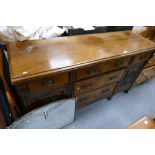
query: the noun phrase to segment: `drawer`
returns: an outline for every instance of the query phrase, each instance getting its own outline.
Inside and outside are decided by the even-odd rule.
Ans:
[[[144,67],[145,68],[151,67],[151,66],[155,65],[155,52],[154,55],[147,63]]]
[[[144,72],[141,72],[141,73],[136,80],[134,84],[134,86],[138,85],[146,81],[147,80],[149,79],[142,73]]]
[[[76,80],[78,80],[93,76],[103,73],[114,70],[127,66],[130,60],[130,57],[125,57],[123,58],[122,58],[114,60],[106,61],[106,62],[95,65],[93,65],[89,67],[77,70]]]
[[[41,89],[41,90],[29,92],[29,88],[28,85],[24,85],[26,86],[19,87],[15,89],[14,89],[16,93],[17,98],[18,96],[18,101],[20,108],[22,112],[22,114],[24,114],[28,112],[33,109],[46,104],[52,101],[54,101],[60,99],[61,99],[67,96],[67,87],[62,88],[58,90],[52,91]]]
[[[59,92],[55,92],[50,94],[45,94],[42,96],[36,98],[36,96],[31,96],[32,100],[32,102],[30,108],[33,109],[49,103],[54,101],[62,99],[64,96],[64,92],[62,91],[57,91]]]
[[[28,84],[28,88],[30,93],[43,92],[49,92],[56,91],[62,89],[63,89],[64,86],[68,83],[69,75],[68,73],[63,73],[55,75],[54,75],[50,77],[42,78],[44,79],[30,81]]]
[[[112,94],[116,84],[113,84],[106,86],[102,88],[92,91],[83,95],[81,95],[76,98],[76,108],[78,109],[90,104],[93,102],[98,101],[96,100],[102,99],[108,97],[110,97]]]
[[[49,94],[45,94],[38,97],[37,95],[36,97],[34,93],[32,96],[32,94],[27,97],[29,98],[23,97],[21,99],[21,103],[19,103],[23,105],[21,105],[22,107],[22,113],[24,114],[31,111],[32,110],[39,107],[49,103],[53,101],[55,101],[63,98],[64,96],[64,92],[62,91],[58,91],[60,92],[57,92]]]
[[[141,63],[141,62],[149,60],[152,54],[150,51],[149,53],[147,52],[145,53],[143,53],[136,55],[133,63],[135,64],[136,63]]]
[[[146,69],[143,70],[142,73],[148,80],[154,77],[155,77],[155,66],[151,66],[153,67],[150,67]]]
[[[120,70],[108,73],[102,75],[87,79],[88,80],[84,80],[76,82],[75,87],[74,95],[76,96],[90,91],[94,89],[96,89],[108,84],[110,84],[116,82],[120,80],[125,70],[123,69],[121,70]]]

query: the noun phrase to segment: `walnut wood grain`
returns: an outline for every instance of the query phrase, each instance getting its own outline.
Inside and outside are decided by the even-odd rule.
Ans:
[[[120,69],[127,66],[128,65],[131,58],[130,55],[129,57],[121,58],[111,61],[106,61],[106,62],[93,65],[92,65],[89,67],[82,68],[78,69],[76,77],[76,80],[80,80],[86,78],[97,75],[111,71],[113,71],[119,69]]]
[[[75,88],[75,96],[86,93],[94,89],[96,89],[112,83],[114,83],[120,80],[125,70],[123,69],[121,70],[115,71],[105,74],[99,76],[95,76],[95,77],[84,80],[77,82],[76,81]]]
[[[154,119],[149,116],[144,116],[142,117],[135,122],[129,125],[128,128],[129,129],[155,129],[155,121],[153,120]]]
[[[76,98],[76,109],[79,109],[94,102],[104,98],[107,97],[111,97],[112,94],[115,87],[116,83],[109,85],[103,87],[89,92],[79,96]]]
[[[128,31],[122,32],[116,32],[99,34],[83,35],[67,37],[61,37],[52,39],[42,40],[29,41],[9,43],[7,48],[9,52],[9,63],[11,75],[11,80],[12,84],[20,82],[27,79],[34,78],[40,76],[42,77],[46,75],[50,75],[52,73],[56,73],[60,71],[64,71],[72,69],[78,68],[85,65],[89,65],[93,63],[116,58],[128,55],[130,55],[155,49],[155,44],[149,40],[142,37],[132,32]]]
[[[147,67],[155,66],[155,52],[154,55],[147,63],[144,67],[144,69],[149,68]]]
[[[138,77],[135,82],[135,86],[140,84],[146,81],[151,79],[151,78],[155,77],[155,65],[154,65],[150,67],[148,67],[146,68],[142,70],[142,71]]]
[[[17,42],[8,44],[9,58],[9,64],[11,76],[11,82],[15,91],[14,92],[18,99],[24,113],[43,105],[55,100],[71,97],[77,97],[77,102],[80,107],[106,97],[110,97],[114,94],[114,90],[116,87],[117,92],[130,89],[142,69],[144,64],[149,60],[155,49],[155,44],[151,41],[129,31],[125,31],[123,32],[119,32],[99,34],[83,35],[68,37],[61,37],[52,39]]]
[[[133,63],[137,64],[143,62],[148,61],[146,60],[150,60],[149,59],[152,55],[151,51],[150,53],[145,52],[147,53],[141,53],[137,55],[136,55],[135,59]]]
[[[69,75],[66,71],[66,73],[61,73],[53,76],[47,77],[43,79],[32,80],[28,82],[27,83],[27,84],[29,88],[29,92],[31,93],[36,92],[41,90],[46,91],[44,90],[54,91],[60,89],[67,84],[68,84],[69,80]]]
[[[148,76],[144,75],[143,72],[144,71],[142,71],[136,80],[134,84],[134,86],[136,86],[148,80]]]
[[[154,77],[155,77],[155,65],[152,66],[147,68],[148,69],[143,69],[142,73],[148,80]]]

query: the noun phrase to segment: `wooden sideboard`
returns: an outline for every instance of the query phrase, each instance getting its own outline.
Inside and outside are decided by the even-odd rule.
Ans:
[[[11,83],[15,97],[23,114],[28,112],[33,109],[52,101],[58,100],[63,98],[76,97],[76,108],[80,108],[101,99],[106,98],[110,99],[115,93],[122,91],[127,91],[131,88],[139,74],[148,60],[152,57],[155,49],[155,44],[147,39],[130,31],[125,31],[121,32],[115,32],[85,35],[81,35],[68,37],[62,37],[45,40],[40,40],[17,42],[8,44],[7,48],[9,55],[9,63]]]

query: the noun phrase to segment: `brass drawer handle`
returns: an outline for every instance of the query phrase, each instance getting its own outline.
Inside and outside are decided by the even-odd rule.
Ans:
[[[53,80],[47,80],[49,81],[44,81],[43,84],[48,86],[49,87],[55,83],[55,81]]]
[[[124,64],[123,60],[120,60],[115,63],[117,64],[115,65],[120,66]]]
[[[117,76],[113,76],[108,78],[110,79],[108,80],[112,80],[116,78],[117,78]]]
[[[109,88],[108,88],[104,90],[102,90],[102,92],[103,94],[109,91]]]
[[[93,75],[99,72],[96,68],[92,68],[86,72],[89,72],[87,73]]]

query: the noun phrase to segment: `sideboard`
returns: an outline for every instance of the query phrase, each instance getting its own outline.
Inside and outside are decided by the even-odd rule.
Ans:
[[[9,43],[7,46],[9,63],[10,77],[10,81],[14,95],[22,114],[29,112],[31,110],[53,101],[65,98],[76,97],[76,108],[78,109],[90,104],[98,100],[105,98],[111,99],[113,95],[121,91],[127,92],[133,85],[144,66],[153,55],[155,48],[155,43],[141,36],[130,31],[124,31],[122,32],[114,32],[82,35],[66,37],[62,37],[44,40],[38,40],[18,42]]]

